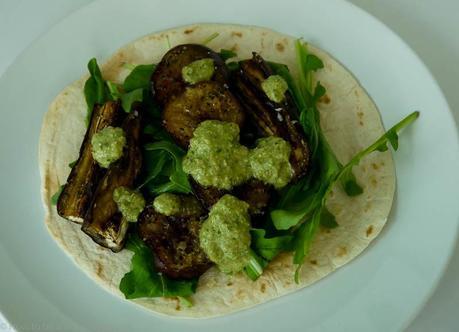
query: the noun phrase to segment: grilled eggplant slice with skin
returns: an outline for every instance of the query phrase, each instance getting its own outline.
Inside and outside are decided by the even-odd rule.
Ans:
[[[220,198],[229,193],[227,190],[225,190],[210,186],[206,187],[201,185],[197,182],[190,176],[189,181],[192,188],[193,192],[197,198],[206,209],[210,209],[210,207],[216,203]]]
[[[261,87],[261,83],[274,73],[260,55],[253,53],[253,58],[249,60],[240,61],[240,69],[235,72],[233,79],[236,88],[241,101],[244,105],[248,115],[261,133],[265,136],[278,136],[289,142],[292,148],[292,152],[290,158],[290,162],[294,171],[295,179],[299,178],[306,174],[309,162],[309,149],[301,128],[299,124],[295,121],[298,117],[298,111],[288,90],[285,95],[285,99],[279,103],[274,102],[269,99]]]
[[[206,187],[202,186],[193,179],[191,177],[190,182],[194,193],[203,206],[208,210],[213,205],[218,202],[218,200],[226,194],[231,194],[249,204],[249,214],[252,216],[262,216],[266,211],[266,209],[270,200],[273,188],[270,186],[258,180],[254,179],[234,188],[230,191],[219,189],[215,187]]]
[[[165,107],[162,114],[163,121],[163,125],[169,133],[180,146],[187,148],[194,131],[199,124],[205,120],[216,120],[236,123],[240,128],[243,124],[245,115],[241,105],[234,95],[224,86],[217,82],[208,81],[204,81],[188,87],[178,96],[170,101]]]
[[[164,56],[156,68],[152,76],[152,92],[157,102],[164,107],[169,101],[182,93],[188,85],[182,78],[182,68],[197,60],[206,58],[210,58],[214,60],[215,67],[215,71],[211,80],[223,84],[227,83],[228,77],[228,71],[224,62],[218,54],[205,46],[196,44],[183,44],[170,49]]]
[[[273,188],[269,185],[266,184],[261,181],[253,179],[233,189],[233,195],[249,204],[249,208],[248,211],[251,216],[263,216],[265,213],[271,197]]]
[[[200,214],[184,216],[166,216],[155,211],[152,206],[148,206],[140,215],[138,223],[138,230],[139,236],[152,250],[154,259],[154,263],[158,271],[173,279],[190,279],[198,277],[206,271],[212,264],[200,247],[199,240],[199,233],[202,223]]]
[[[110,100],[101,106],[96,105],[92,113],[91,120],[80,149],[79,157],[75,165],[72,169],[57,203],[57,211],[60,216],[76,223],[82,224],[92,201],[94,192],[100,179],[105,174],[106,170],[100,167],[94,159],[92,155],[91,142],[92,136],[97,132],[108,126],[119,126],[122,120],[123,113],[119,104]]]
[[[136,107],[124,120],[122,127],[126,136],[127,144],[120,159],[111,165],[97,187],[92,204],[86,215],[82,228],[83,231],[91,237],[94,241],[100,245],[110,249],[114,252],[120,251],[124,245],[125,237],[129,222],[121,215],[116,204],[113,199],[113,193],[115,189],[121,186],[132,188],[138,175],[139,175],[142,163],[142,157],[139,145],[141,130],[141,112]]]

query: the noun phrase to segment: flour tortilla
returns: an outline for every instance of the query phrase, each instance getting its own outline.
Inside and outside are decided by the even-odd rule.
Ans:
[[[322,230],[317,234],[308,257],[301,271],[300,284],[295,284],[293,277],[295,269],[291,254],[283,254],[273,261],[259,279],[253,283],[242,273],[232,276],[221,273],[214,266],[200,278],[196,294],[191,297],[193,304],[191,308],[180,306],[178,299],[148,298],[132,300],[138,304],[156,312],[172,316],[202,318],[218,316],[245,309],[295,291],[312,284],[359,255],[380,232],[386,222],[393,201],[395,186],[395,175],[393,161],[390,152],[369,155],[353,170],[365,193],[355,198],[347,197],[339,187],[335,187],[328,200],[328,208],[336,217],[340,227],[332,230]],[[60,246],[80,268],[107,290],[123,298],[118,286],[123,275],[130,270],[131,251],[124,250],[116,254],[98,245],[80,230],[80,226],[58,216],[55,206],[51,205],[50,198],[66,180],[70,170],[68,164],[77,158],[80,146],[86,129],[85,124],[86,106],[82,88],[87,77],[83,77],[63,90],[51,104],[45,116],[40,137],[39,156],[43,200],[46,212],[46,224],[50,233]],[[218,52],[222,48],[236,50],[240,59],[250,58],[252,50],[258,52],[266,59],[287,64],[294,75],[298,72],[295,61],[294,42],[295,38],[260,27],[231,25],[199,24],[173,29],[143,37],[121,48],[101,66],[104,79],[122,83],[129,71],[123,68],[122,63],[141,64],[158,63],[168,49],[168,39],[171,46],[187,43],[200,43],[213,33],[218,32],[219,36],[207,45]],[[329,55],[314,46],[309,49],[323,60],[326,67],[315,75],[328,91],[319,104],[323,130],[339,160],[345,164],[356,152],[366,147],[384,132],[379,113],[375,105],[355,78],[340,64]]]

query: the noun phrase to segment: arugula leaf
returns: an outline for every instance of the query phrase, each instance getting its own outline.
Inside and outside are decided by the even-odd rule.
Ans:
[[[341,181],[340,181],[346,194],[351,197],[356,196],[357,196],[363,193],[363,188],[358,184],[354,174],[353,175],[352,171],[348,171],[342,174],[344,175],[341,177]]]
[[[181,304],[184,308],[185,307],[189,308],[193,306],[193,304],[190,299],[185,297],[179,296],[176,297],[179,299],[180,306]]]
[[[64,186],[65,185],[61,185],[56,193],[52,195],[51,200],[50,198],[51,205],[55,206],[56,205],[57,205],[58,200],[63,190]]]
[[[239,69],[240,67],[240,66],[239,62],[235,61],[232,61],[226,64],[229,71],[235,71]]]
[[[131,271],[125,274],[120,283],[119,288],[124,295],[126,299],[131,299],[145,297],[180,297],[185,298],[190,296],[195,293],[197,285],[197,279],[187,280],[172,280],[155,271],[153,264],[153,258],[150,250],[140,239],[136,234],[130,234],[127,241],[126,248],[134,253],[131,260]]]
[[[299,284],[299,272],[305,258],[309,252],[310,247],[313,239],[319,227],[322,212],[321,208],[315,210],[310,221],[310,222],[302,224],[298,230],[295,235],[295,243],[294,264],[297,264],[297,268],[295,274],[295,282]]]
[[[268,264],[268,261],[259,256],[252,250],[250,252],[250,259],[248,264],[244,269],[244,271],[249,278],[254,281],[258,279],[262,274],[264,269]]]
[[[206,45],[210,43],[213,40],[219,36],[219,33],[215,32],[213,33],[201,42],[202,45]]]
[[[107,101],[111,99],[110,94],[103,78],[99,67],[95,58],[91,58],[87,65],[90,76],[85,83],[84,88],[84,92],[85,98],[88,108],[86,121],[88,125],[89,123],[93,109],[96,104],[102,104]]]
[[[237,56],[237,52],[236,54],[234,51],[227,49],[221,49],[219,53],[219,55],[223,60],[225,62],[229,59]]]
[[[165,140],[173,142],[170,136],[159,123],[152,123],[148,124],[144,127],[143,132],[144,134],[149,135],[155,140]]]
[[[106,82],[108,89],[110,95],[113,100],[118,100],[121,98],[122,94],[122,87],[118,84],[111,81],[106,81]]]
[[[321,226],[326,227],[324,228],[332,229],[338,227],[339,225],[336,220],[335,216],[325,207],[323,207],[321,215],[320,222]]]
[[[143,100],[144,93],[142,88],[140,88],[126,93],[121,96],[121,104],[124,111],[128,113],[132,111],[132,105],[136,102],[142,102]]]
[[[347,176],[347,173],[351,172],[352,168],[360,163],[361,159],[373,152],[380,151],[385,148],[385,152],[387,149],[387,144],[391,144],[394,150],[397,150],[399,145],[398,140],[398,134],[402,129],[406,127],[413,122],[419,117],[420,113],[419,111],[415,111],[410,114],[403,119],[392,127],[372,144],[370,146],[356,154],[342,169],[337,176],[337,180],[341,180]]]
[[[297,183],[289,186],[283,190],[276,208],[271,213],[271,217],[276,228],[282,230],[287,229],[307,220],[312,212],[320,205],[321,198],[332,176],[342,167],[322,132],[319,112],[316,106],[317,101],[326,93],[325,88],[318,81],[313,89],[312,82],[312,73],[323,67],[323,62],[314,55],[308,53],[307,46],[301,40],[297,40],[295,45],[300,72],[298,85],[284,64],[268,63],[275,73],[282,76],[286,81],[300,114],[300,124],[305,132],[311,153],[311,161],[312,167],[308,175]],[[357,183],[354,175],[350,173],[343,181],[343,186],[348,194],[352,196],[359,194],[363,191]]]
[[[182,160],[185,154],[183,150],[173,143],[169,141],[158,141],[158,142],[146,144],[144,148],[147,151],[164,151],[171,160],[171,166],[172,166],[167,174],[169,181],[161,185],[156,191],[160,188],[161,192],[172,191],[182,193],[191,193],[191,187],[189,183],[187,174],[183,172],[182,165]]]
[[[419,112],[415,111],[395,125],[368,147],[355,155],[346,165],[332,175],[325,190],[321,195],[321,199],[320,203],[315,209],[310,220],[302,224],[295,235],[295,246],[294,263],[299,265],[295,274],[295,281],[298,282],[299,274],[299,270],[304,261],[304,259],[307,255],[315,234],[320,224],[329,224],[332,217],[331,213],[325,208],[325,203],[328,195],[336,183],[340,181],[349,174],[354,166],[358,165],[363,158],[373,152],[378,151],[385,146],[387,150],[387,144],[398,147],[398,132],[416,120],[419,116]]]
[[[132,69],[131,73],[125,78],[123,85],[124,91],[129,92],[138,89],[150,89],[150,80],[153,73],[156,67],[156,64],[148,64],[146,65],[138,65]]]
[[[68,164],[68,167],[72,169],[76,164],[78,160],[79,159],[77,159],[73,161]]]
[[[291,251],[293,248],[293,235],[282,235],[270,238],[266,238],[266,231],[263,229],[252,229],[251,231],[252,247],[256,253],[257,253],[265,259],[269,261],[276,257],[280,253],[284,251]]]
[[[135,64],[131,63],[123,62],[121,65],[122,68],[132,71],[136,66]]]

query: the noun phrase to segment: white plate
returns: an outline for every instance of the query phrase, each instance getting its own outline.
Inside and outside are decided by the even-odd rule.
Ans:
[[[459,152],[457,132],[446,102],[436,83],[415,54],[395,35],[372,17],[344,1],[285,0],[281,2],[236,0],[231,1],[139,0],[133,1],[97,1],[76,12],[50,30],[19,57],[0,80],[0,123],[1,173],[0,200],[2,222],[0,233],[0,310],[17,330],[103,330],[232,331],[327,330],[380,331],[399,330],[408,324],[433,290],[445,267],[456,236],[459,212]],[[171,27],[196,22],[225,22],[265,26],[292,35],[301,36],[333,54],[357,76],[379,107],[386,125],[391,125],[413,110],[421,110],[421,117],[401,138],[401,149],[395,155],[398,178],[397,200],[388,225],[374,244],[353,262],[307,289],[240,313],[213,320],[175,320],[154,315],[106,293],[77,269],[51,239],[44,227],[37,162],[37,147],[41,120],[48,104],[62,88],[85,73],[85,64],[90,57],[105,58],[123,44],[145,34]]]

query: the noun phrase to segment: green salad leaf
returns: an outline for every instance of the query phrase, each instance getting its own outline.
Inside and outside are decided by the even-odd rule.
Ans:
[[[141,89],[150,89],[150,80],[153,73],[156,67],[156,64],[147,64],[145,65],[138,65],[132,69],[131,73],[126,77],[123,84],[123,88],[125,92],[130,92],[134,90]]]
[[[221,49],[219,53],[219,56],[226,62],[228,59],[233,58],[237,56],[237,53],[231,50],[227,49]]]
[[[248,264],[244,269],[244,271],[249,278],[254,281],[258,279],[262,274],[264,269],[268,264],[268,260],[265,259],[256,254],[252,249],[250,252],[250,259]]]
[[[325,207],[322,209],[321,222],[321,226],[331,229],[338,227],[339,225],[336,220],[335,216]]]
[[[180,297],[185,299],[189,306],[190,302],[187,298],[195,293],[197,285],[197,279],[187,280],[172,280],[161,274],[156,271],[153,264],[153,258],[150,250],[138,236],[134,234],[130,234],[127,240],[126,249],[134,253],[131,260],[131,271],[125,274],[119,283],[119,288],[124,295],[126,299],[132,299],[144,297]]]
[[[160,123],[156,122],[151,122],[153,123],[148,124],[144,127],[143,132],[144,134],[149,136],[152,139],[156,141],[160,141],[164,140],[173,142],[170,136],[165,130]]]
[[[90,76],[85,83],[84,88],[84,95],[88,107],[86,121],[88,125],[89,123],[93,109],[96,104],[102,104],[107,101],[112,99],[109,89],[105,81],[102,76],[100,69],[95,58],[91,58],[87,65]]]
[[[296,243],[295,248],[294,263],[299,265],[294,279],[298,282],[298,271],[307,255],[315,234],[320,224],[325,224],[329,223],[332,216],[330,212],[326,209],[325,204],[329,193],[333,187],[351,172],[353,167],[357,165],[366,156],[376,151],[384,151],[388,149],[388,144],[392,145],[394,149],[398,148],[398,132],[399,132],[418,118],[420,113],[416,110],[395,125],[368,147],[355,155],[349,162],[332,176],[325,190],[321,195],[321,201],[312,213],[310,220],[302,224],[295,236]]]
[[[53,206],[57,205],[58,200],[64,188],[64,185],[61,185],[57,191],[57,192],[53,194],[50,200],[52,206],[53,204]]]
[[[201,42],[202,45],[206,45],[210,43],[213,40],[219,36],[220,34],[216,32],[213,33],[206,38]]]
[[[76,164],[78,160],[79,159],[77,159],[73,161],[68,164],[68,167],[72,169]]]
[[[142,88],[138,88],[129,92],[127,92],[121,95],[121,104],[124,111],[128,113],[132,111],[132,105],[136,102],[141,102],[143,101],[144,91]]]
[[[266,230],[262,229],[252,229],[251,232],[252,243],[251,245],[254,251],[260,255],[260,256],[269,261],[276,257],[279,253],[287,251],[291,251],[293,248],[293,236],[289,234],[284,235],[280,235],[273,237],[266,237]]]
[[[146,152],[146,163],[148,171],[143,182],[142,186],[146,186],[152,194],[157,195],[165,192],[186,193],[191,193],[191,188],[187,174],[183,172],[182,165],[182,160],[186,152],[174,143],[170,141],[163,140],[152,143],[146,144],[144,148]]]
[[[122,92],[122,87],[118,84],[107,80],[106,82],[108,89],[110,95],[112,100],[118,100],[121,98]]]

